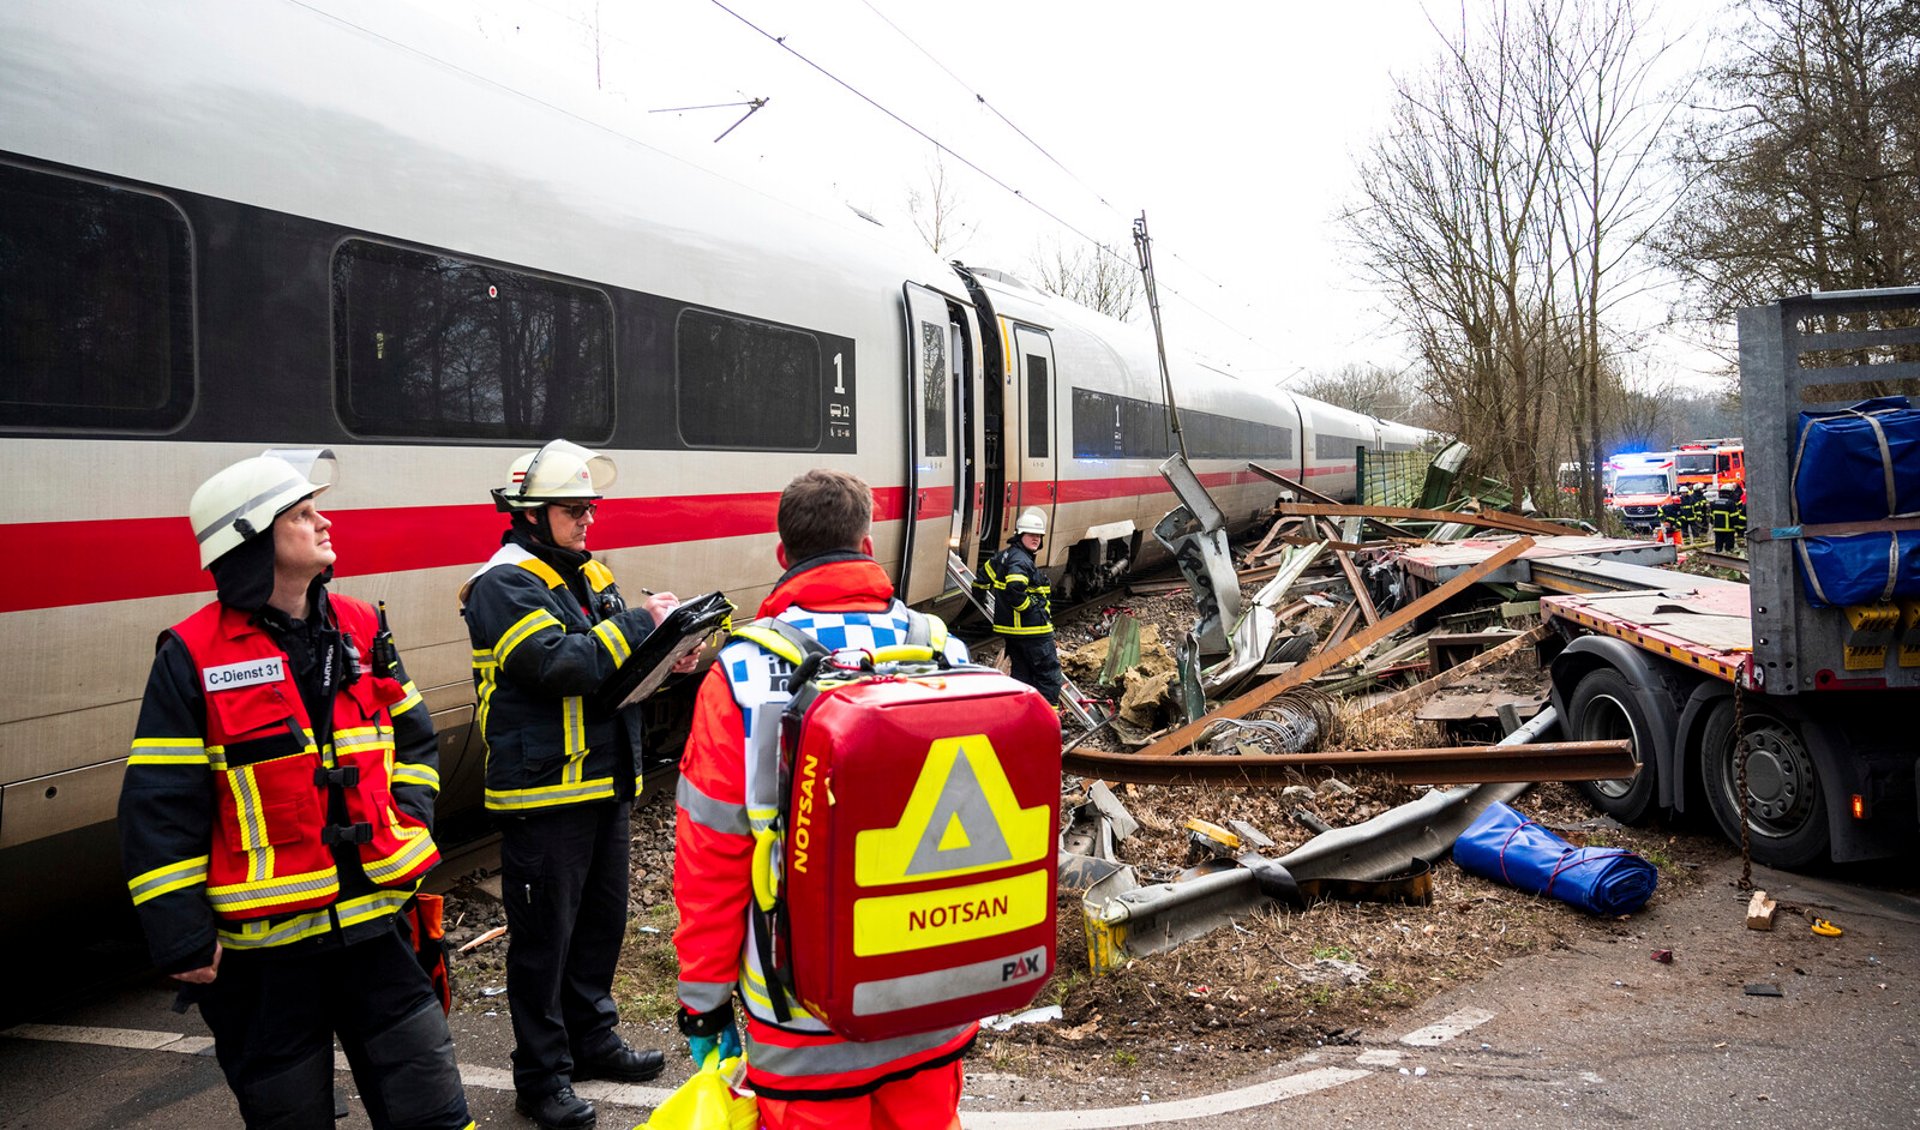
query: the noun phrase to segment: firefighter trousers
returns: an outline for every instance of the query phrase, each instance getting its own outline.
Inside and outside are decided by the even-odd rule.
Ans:
[[[296,953],[226,950],[217,977],[200,1001],[202,1015],[214,1035],[216,1056],[238,1102],[244,1123],[253,1130],[331,1130],[334,1124],[334,1038],[338,1035],[372,1125],[381,1130],[458,1130],[471,1125],[445,1014],[417,957],[395,931],[348,945],[306,949]]]
[[[610,991],[627,923],[629,879],[630,801],[575,804],[500,819],[503,893],[508,918],[507,993],[516,1043],[512,1056],[515,1087],[519,1093],[537,1099],[571,1083],[575,1063],[599,1059],[616,1049],[618,1013]]]
[[[1036,689],[1051,704],[1058,704],[1063,678],[1057,655],[1054,636],[1050,633],[1032,636],[1001,635],[1011,666],[1011,677]]]

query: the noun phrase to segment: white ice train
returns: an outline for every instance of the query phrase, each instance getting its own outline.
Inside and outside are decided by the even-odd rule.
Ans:
[[[593,546],[631,586],[727,592],[748,611],[776,580],[774,503],[791,476],[816,464],[847,468],[876,487],[878,553],[912,603],[949,608],[944,558],[992,549],[1022,507],[1049,513],[1048,565],[1067,587],[1098,583],[1158,552],[1150,528],[1176,502],[1155,468],[1172,449],[1150,337],[989,270],[961,268],[900,248],[869,223],[805,209],[707,171],[485,76],[481,64],[418,51],[292,0],[8,0],[0,15],[0,522],[0,943],[66,898],[92,898],[115,881],[114,804],[156,634],[209,598],[183,511],[193,487],[218,467],[271,446],[332,447],[342,479],[329,497],[341,591],[383,601],[442,736],[444,813],[473,812],[484,753],[470,727],[469,645],[453,594],[503,528],[487,497],[513,454],[558,435],[613,453],[621,474],[593,532]],[[1355,448],[1408,449],[1426,434],[1171,360],[1189,454],[1223,510],[1244,524],[1274,501],[1278,488],[1246,470],[1252,459],[1342,498],[1354,491]]]

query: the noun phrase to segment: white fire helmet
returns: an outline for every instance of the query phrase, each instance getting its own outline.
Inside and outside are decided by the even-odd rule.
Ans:
[[[613,460],[565,440],[555,439],[536,451],[521,455],[510,466],[510,485],[491,491],[497,509],[504,512],[536,509],[549,503],[599,499],[618,476]]]
[[[334,484],[336,460],[328,449],[276,450],[231,465],[206,480],[194,493],[189,504],[189,517],[199,546],[201,568],[209,567],[216,559],[270,528],[275,518],[304,499],[322,493]]]
[[[1017,520],[1015,528],[1017,534],[1036,534],[1044,537],[1046,533],[1046,523],[1045,516],[1042,510],[1036,507],[1032,507],[1023,511]]]

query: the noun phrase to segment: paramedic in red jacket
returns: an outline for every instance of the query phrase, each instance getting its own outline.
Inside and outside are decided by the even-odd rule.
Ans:
[[[439,857],[430,831],[439,778],[433,726],[373,607],[326,590],[335,558],[329,523],[314,501],[326,488],[331,454],[279,452],[244,460],[214,475],[193,494],[188,516],[219,597],[160,636],[118,802],[123,861],[154,961],[197,998],[219,1062],[248,1127],[332,1127],[337,1036],[374,1128],[471,1128],[445,1014],[433,985],[396,926],[403,907]]]
[[[724,649],[700,688],[691,734],[679,770],[674,891],[681,922],[674,938],[679,960],[680,1023],[697,1067],[716,1046],[723,1056],[738,1054],[733,1004],[736,989],[746,1012],[748,1081],[758,1095],[763,1125],[770,1127],[957,1127],[963,1056],[978,1031],[974,1023],[874,1044],[837,1038],[778,986],[768,986],[749,918],[754,831],[768,828],[777,807],[778,721],[791,665],[749,641],[737,640]],[[779,500],[777,558],[786,571],[757,614],[780,617],[834,649],[874,649],[906,640],[908,613],[871,551],[872,494],[865,482],[846,472],[814,469],[790,483]],[[957,663],[967,659],[963,645],[950,640],[946,653]],[[771,994],[779,994],[787,1008],[777,1009]]]

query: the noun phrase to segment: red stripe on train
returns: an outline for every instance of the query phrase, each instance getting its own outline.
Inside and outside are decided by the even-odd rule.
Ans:
[[[211,577],[200,568],[187,520],[180,517],[0,524],[0,613],[212,591]],[[490,504],[457,506],[330,510],[342,577],[478,564],[496,549],[504,520]],[[774,533],[777,528],[777,491],[719,495],[610,499],[601,504],[590,542],[597,549],[626,548]],[[1070,503],[1171,493],[1158,475],[1057,483],[1057,502]],[[949,486],[922,489],[913,509],[922,521],[950,513],[953,495]],[[899,521],[906,513],[906,491],[901,486],[876,489],[876,521]],[[1246,471],[1202,474],[1204,484],[1214,487],[1264,481]],[[66,568],[48,568],[52,558],[73,564]]]

